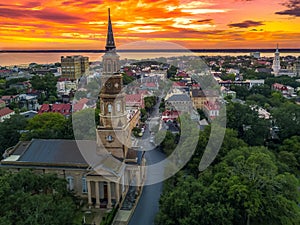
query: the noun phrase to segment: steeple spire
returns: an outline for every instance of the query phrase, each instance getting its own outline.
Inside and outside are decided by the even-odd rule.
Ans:
[[[108,29],[107,34],[106,45],[105,47],[106,51],[110,51],[115,49],[116,47],[115,45],[113,33],[111,20],[110,15],[110,8],[108,8]]]
[[[277,45],[276,52],[279,52],[279,46],[277,42]]]

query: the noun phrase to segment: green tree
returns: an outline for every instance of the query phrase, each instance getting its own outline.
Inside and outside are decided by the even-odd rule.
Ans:
[[[156,98],[158,97],[155,96],[148,96],[144,98],[144,100],[145,108],[148,112],[152,110],[152,109],[155,105],[157,100]]]
[[[130,76],[128,76],[125,72],[122,76],[123,80],[123,85],[127,85],[134,81],[135,80],[134,77]]]
[[[244,147],[231,150],[220,163],[202,173],[198,178],[190,176],[183,172],[179,172],[176,177],[168,180],[164,187],[164,191],[160,200],[160,210],[154,222],[158,225],[167,224],[171,225],[175,224],[204,225],[229,224],[233,225],[256,224],[272,224],[279,225],[292,224],[297,225],[300,220],[300,210],[297,204],[299,198],[298,185],[298,181],[293,175],[286,173],[279,173],[275,156],[264,147]]]
[[[25,129],[27,122],[25,118],[23,116],[19,115],[14,115],[10,118],[3,121],[5,122],[0,123],[0,153],[1,157],[2,155],[6,149],[13,146],[17,144],[21,135],[21,132]]]
[[[295,135],[300,135],[300,106],[293,103],[288,102],[279,107],[274,109],[271,113],[273,116],[274,123],[280,128],[279,135],[282,140],[289,138]]]
[[[27,170],[21,170],[19,173],[1,172],[0,181],[0,224],[36,225],[44,224],[47,225],[57,225],[64,224],[69,225],[73,224],[72,218],[74,218],[76,214],[76,210],[74,198],[66,189],[66,181],[58,178],[53,174],[39,175],[35,174]]]
[[[236,103],[231,103],[226,107],[227,113],[227,127],[234,129],[238,132],[238,137],[244,140],[248,144],[253,146],[256,145],[263,145],[268,135],[269,131],[269,122],[259,117],[257,111],[251,108],[247,105]]]
[[[281,162],[282,162],[289,167],[288,168],[287,171],[290,171],[295,173],[298,174],[300,169],[300,136],[294,136],[290,138],[284,140],[282,144],[279,148],[279,152],[278,157]]]
[[[237,98],[239,98],[243,100],[245,100],[250,94],[250,93],[247,87],[243,86],[233,85],[230,88],[231,90],[236,92]]]
[[[169,69],[167,71],[167,78],[169,78],[174,77],[177,73],[178,68],[172,65],[171,65]]]
[[[28,123],[26,127],[27,132],[22,133],[21,138],[23,140],[31,140],[32,138],[43,139],[64,139],[67,137],[71,137],[69,133],[70,131],[67,126],[67,119],[62,115],[58,113],[44,113],[36,116],[28,120]]]
[[[41,76],[35,75],[37,76],[32,77],[30,81],[32,85],[33,90],[34,89],[45,93],[45,100],[48,100],[49,96],[53,96],[57,97],[57,89],[56,87],[57,79],[52,73],[48,73],[47,75]]]
[[[89,108],[73,113],[72,117],[72,121],[73,125],[74,135],[77,140],[96,140],[96,121],[99,121],[99,110],[95,110],[91,108]],[[98,116],[97,114],[98,111]]]

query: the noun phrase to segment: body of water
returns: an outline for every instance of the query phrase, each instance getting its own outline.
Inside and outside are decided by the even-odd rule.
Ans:
[[[80,55],[89,57],[90,62],[97,61],[102,61],[102,57],[103,53],[66,53],[62,52],[60,53],[0,53],[0,66],[20,65],[25,64],[35,63],[42,64],[49,64],[51,63],[60,62],[61,56]],[[249,56],[250,52],[238,52],[234,53],[230,52],[215,52],[211,53],[205,52],[199,52],[195,53],[191,52],[118,52],[121,59],[134,59],[138,60],[143,59],[148,59],[162,57],[171,57],[187,55],[202,56],[241,56],[245,55]],[[300,53],[281,53],[280,56],[286,56],[290,55],[298,57]],[[261,57],[273,57],[275,53],[261,53]]]

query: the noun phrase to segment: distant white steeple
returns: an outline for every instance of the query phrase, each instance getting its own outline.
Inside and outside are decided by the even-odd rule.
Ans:
[[[279,75],[280,67],[281,69],[280,62],[280,55],[278,47],[278,43],[277,45],[276,52],[275,51],[274,58],[272,68],[275,76],[278,76]]]

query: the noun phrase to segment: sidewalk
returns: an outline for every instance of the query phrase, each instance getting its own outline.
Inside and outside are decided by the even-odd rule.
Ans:
[[[135,210],[140,198],[142,194],[144,185],[142,183],[141,189],[140,187],[139,195],[138,195],[134,204],[134,205],[131,210],[122,210],[121,207],[122,209],[121,205],[113,221],[112,225],[127,225],[129,222]],[[123,202],[120,204],[123,204],[124,200]],[[145,179],[144,180],[145,182]]]

